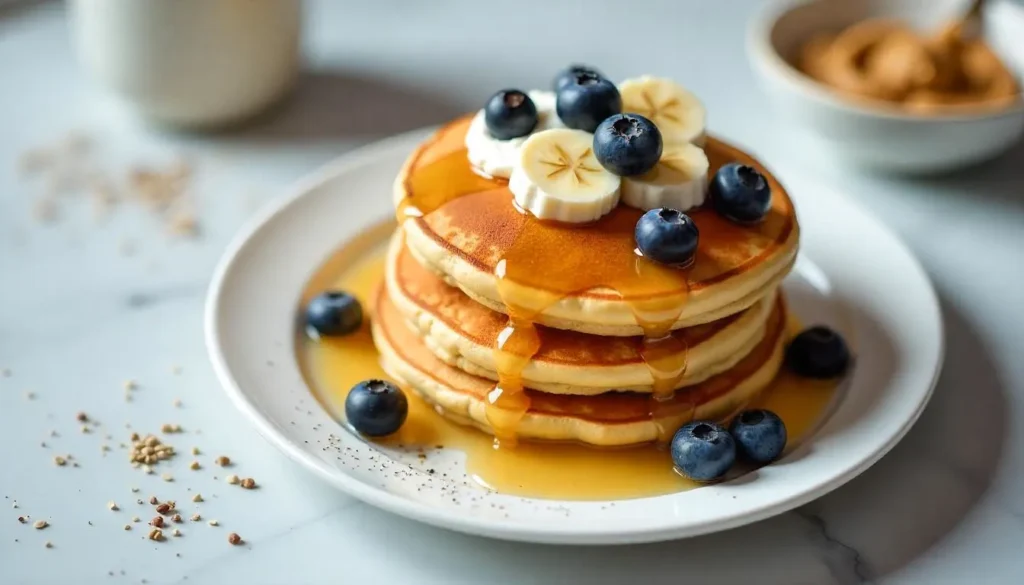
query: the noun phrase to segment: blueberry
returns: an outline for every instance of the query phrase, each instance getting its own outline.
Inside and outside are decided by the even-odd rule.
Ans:
[[[363,317],[362,307],[355,297],[345,292],[339,291],[328,291],[320,294],[310,301],[306,309],[306,325],[322,336],[340,336],[352,333],[360,328]]]
[[[778,458],[782,453],[786,445],[787,435],[785,424],[777,414],[767,410],[758,409],[744,411],[735,417],[730,426],[729,430],[736,442],[738,454],[747,460],[759,464],[767,464]]]
[[[522,91],[511,89],[507,89],[498,92],[489,99],[484,110],[485,123],[488,130],[493,137],[502,140],[506,140],[527,135],[531,133],[538,123],[538,116],[536,106],[530,97]]]
[[[762,174],[752,167],[731,162],[719,168],[712,180],[709,191],[713,206],[718,213],[731,220],[740,223],[754,223],[764,219],[771,207],[771,191],[769,183]]]
[[[565,125],[570,128],[593,132],[601,122],[610,116],[620,113],[622,107],[621,96],[613,83],[594,73],[585,72],[574,75],[557,93],[556,108],[558,116]]]
[[[590,74],[599,77],[605,77],[596,69],[587,65],[577,64],[573,64],[559,72],[555,78],[553,86],[554,91],[559,91],[564,87],[574,82],[575,76],[584,73]]]
[[[661,157],[663,146],[662,136],[657,127],[648,118],[635,114],[618,114],[606,118],[595,130],[593,144],[594,154],[601,165],[614,174],[621,176],[633,176],[642,174],[653,168]]]
[[[691,264],[696,253],[699,237],[699,229],[690,217],[677,210],[669,208],[660,208],[647,211],[638,221],[635,230],[635,240],[638,248],[643,256],[662,264],[680,267],[685,267]]]
[[[802,376],[820,379],[834,378],[844,373],[850,363],[850,352],[843,338],[833,330],[825,326],[815,326],[801,332],[791,341],[786,353],[786,361],[789,368],[796,373]]]
[[[345,401],[345,414],[348,421],[358,432],[371,437],[385,436],[395,432],[403,425],[408,413],[408,403],[405,395],[395,384],[382,380],[372,379],[358,383],[352,387]]]
[[[698,481],[709,481],[722,477],[730,468],[736,459],[736,445],[734,439],[724,427],[710,421],[695,421],[685,425],[678,430],[671,441],[671,454],[674,464],[686,477]]]

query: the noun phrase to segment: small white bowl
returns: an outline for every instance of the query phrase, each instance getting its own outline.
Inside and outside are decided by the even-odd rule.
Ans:
[[[1004,109],[932,115],[907,113],[892,105],[853,100],[804,75],[791,64],[799,48],[814,33],[839,30],[869,17],[896,17],[922,30],[936,30],[941,23],[962,13],[964,2],[959,0],[788,0],[773,3],[755,19],[749,31],[747,47],[750,59],[766,92],[779,110],[796,126],[807,130],[815,138],[815,147],[825,150],[830,156],[864,166],[903,173],[929,173],[947,171],[980,162],[1001,153],[1018,141],[1024,129],[1024,100]],[[1005,45],[994,47],[1012,67],[1020,62],[1020,56],[1004,54]]]

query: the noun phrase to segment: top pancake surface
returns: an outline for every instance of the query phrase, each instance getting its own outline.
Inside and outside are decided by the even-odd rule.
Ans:
[[[632,265],[635,259],[633,231],[642,211],[622,205],[598,221],[584,226],[539,221],[516,209],[505,181],[478,176],[472,170],[466,157],[464,139],[470,119],[464,118],[445,126],[415,153],[401,185],[408,203],[424,212],[424,216],[416,219],[422,229],[481,270],[491,272],[513,246],[524,244],[519,236],[530,223],[529,250],[516,256],[533,259],[531,263],[546,275],[564,271],[602,273],[590,280],[613,281],[622,265]],[[700,242],[695,263],[688,279],[691,292],[751,269],[779,250],[796,226],[793,204],[784,189],[757,161],[741,151],[710,137],[706,147],[712,174],[723,164],[736,161],[758,168],[768,178],[773,194],[772,207],[765,221],[752,226],[734,224],[706,207],[687,212],[700,229]],[[586,290],[578,294],[620,297],[608,291]],[[526,283],[546,291],[551,289],[541,279]],[[669,290],[653,291],[657,294],[671,294],[677,291]],[[522,274],[528,278],[531,271],[523,269]]]

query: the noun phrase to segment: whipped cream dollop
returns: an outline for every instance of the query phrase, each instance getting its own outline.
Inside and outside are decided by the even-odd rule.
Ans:
[[[492,136],[486,125],[483,109],[474,116],[466,135],[465,142],[468,152],[468,158],[472,166],[479,171],[492,177],[509,178],[519,158],[520,149],[529,136],[545,130],[564,127],[556,112],[556,95],[551,91],[534,90],[527,92],[537,109],[538,123],[531,134],[507,140],[501,140]]]

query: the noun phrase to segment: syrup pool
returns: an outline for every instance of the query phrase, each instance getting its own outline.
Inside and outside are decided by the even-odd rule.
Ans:
[[[398,450],[412,454],[442,449],[461,451],[465,456],[465,474],[480,486],[503,494],[550,499],[577,500],[608,500],[655,496],[696,488],[700,485],[675,473],[667,448],[653,445],[609,450],[570,444],[520,442],[515,448],[494,449],[493,437],[474,428],[460,425],[442,417],[414,392],[406,389],[410,407],[408,419],[399,432],[378,442],[383,451]],[[349,388],[368,378],[389,378],[379,366],[379,357],[373,343],[367,318],[359,332],[342,338],[304,339],[298,344],[299,362],[314,395],[343,426],[343,404]],[[314,275],[303,294],[302,304],[326,289],[342,289],[354,295],[368,308],[372,293],[383,280],[386,240],[394,224],[374,228],[343,247]],[[777,412],[787,424],[791,449],[817,427],[835,398],[835,384],[799,378],[783,372],[753,405]]]

